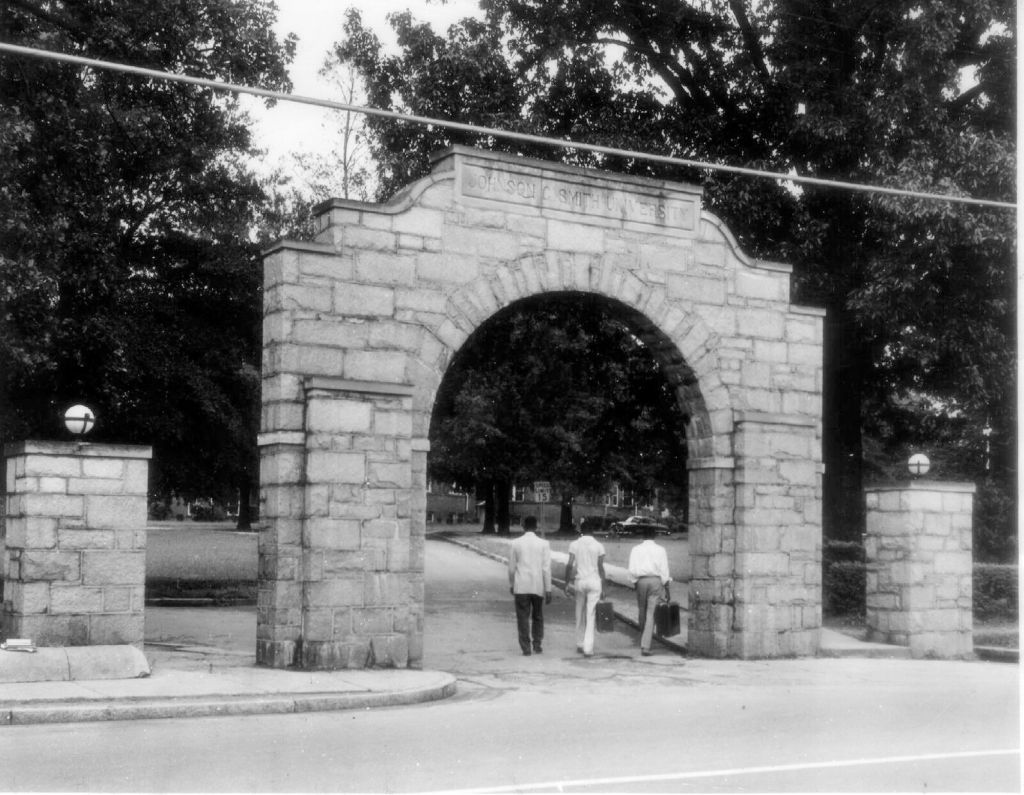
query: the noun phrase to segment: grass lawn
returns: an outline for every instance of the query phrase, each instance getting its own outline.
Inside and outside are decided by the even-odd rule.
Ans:
[[[146,571],[147,579],[255,581],[257,577],[258,554],[257,533],[235,531],[233,523],[199,523],[186,521],[182,522],[150,523],[147,528],[147,550]]]

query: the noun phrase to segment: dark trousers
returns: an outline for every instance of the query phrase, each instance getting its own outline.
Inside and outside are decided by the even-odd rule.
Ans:
[[[529,594],[514,594],[519,642],[523,653],[531,651],[531,645],[534,650],[540,649],[544,633],[543,613],[544,597],[539,595]],[[532,630],[532,645],[531,642],[531,628]]]
[[[642,651],[650,651],[654,630],[654,614],[658,602],[664,594],[664,587],[659,576],[641,576],[634,587],[638,605],[638,622],[641,634],[640,645]]]

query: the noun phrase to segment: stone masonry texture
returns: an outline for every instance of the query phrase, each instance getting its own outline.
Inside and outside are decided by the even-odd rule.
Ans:
[[[869,640],[907,646],[914,657],[953,659],[969,658],[973,655],[972,566],[972,519],[974,484],[919,480],[903,484],[867,489],[865,494],[867,513],[865,549],[867,562],[866,613]]]
[[[522,300],[550,294],[588,295],[605,301],[649,347],[676,393],[687,418],[691,524],[690,651],[704,656],[773,657],[816,653],[821,628],[821,362],[823,311],[790,304],[790,267],[747,258],[720,221],[702,208],[700,188],[455,147],[435,157],[432,173],[381,205],[333,199],[317,208],[317,238],[311,243],[281,241],[264,253],[264,333],[261,450],[261,495],[266,528],[261,532],[257,654],[262,665],[314,668],[420,666],[422,657],[426,461],[432,406],[443,374],[471,333],[500,310]]]
[[[144,639],[144,595],[149,448],[119,445],[27,441],[5,447],[7,508],[4,566],[3,636],[32,639],[38,646],[101,645],[133,644],[141,649]]]

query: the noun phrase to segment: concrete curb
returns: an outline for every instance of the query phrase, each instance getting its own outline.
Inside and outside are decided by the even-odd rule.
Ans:
[[[874,659],[911,659],[910,647],[880,644],[859,643],[855,645],[847,645],[834,648],[819,647],[816,656],[820,658],[851,658]]]
[[[992,662],[1015,663],[1019,663],[1019,649],[984,646],[976,646],[974,649],[975,656],[979,659]]]
[[[257,600],[248,598],[179,597],[154,597],[145,599],[145,606],[164,607],[208,607],[212,606],[223,607],[252,606],[257,604]]]
[[[376,708],[417,704],[448,698],[456,693],[456,679],[446,673],[439,684],[394,691],[368,691],[337,693],[323,692],[225,696],[216,695],[110,699],[71,702],[44,701],[30,702],[14,706],[0,704],[0,726],[103,721],[298,713]]]

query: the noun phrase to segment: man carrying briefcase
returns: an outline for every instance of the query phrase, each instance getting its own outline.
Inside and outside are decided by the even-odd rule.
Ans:
[[[640,641],[641,655],[647,656],[651,655],[651,647],[655,625],[655,610],[659,601],[668,601],[670,597],[669,586],[671,579],[669,572],[666,549],[654,542],[655,528],[645,528],[643,542],[630,551],[628,570],[630,578],[634,584],[638,607],[638,621],[641,633]]]

